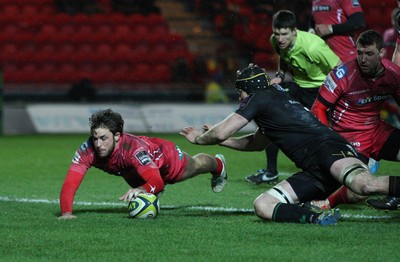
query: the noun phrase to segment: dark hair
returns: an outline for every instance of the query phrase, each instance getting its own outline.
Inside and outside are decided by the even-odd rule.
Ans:
[[[123,131],[124,121],[121,116],[120,114],[115,112],[110,109],[104,109],[106,110],[101,110],[94,113],[93,113],[89,119],[89,124],[91,131],[98,128],[105,128],[109,129],[111,133],[115,135],[118,132],[122,133]]]
[[[366,46],[370,46],[375,44],[377,49],[380,50],[383,48],[383,39],[381,35],[377,32],[373,30],[369,30],[362,32],[359,36],[356,43],[358,45],[356,46],[361,46],[365,47]]]
[[[281,10],[279,11],[273,15],[272,26],[274,28],[280,29],[284,28],[288,28],[292,30],[297,27],[296,19],[296,15],[292,12],[287,10]]]

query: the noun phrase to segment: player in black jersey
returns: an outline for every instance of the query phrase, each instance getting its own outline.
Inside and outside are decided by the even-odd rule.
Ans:
[[[262,219],[282,222],[313,223],[323,225],[336,224],[340,216],[338,209],[328,211],[324,213],[316,213],[298,204],[315,199],[324,199],[336,190],[343,184],[355,192],[362,195],[385,194],[392,196],[400,196],[400,179],[393,176],[387,176],[375,177],[371,175],[367,166],[359,159],[355,150],[344,138],[324,125],[308,110],[298,102],[294,100],[278,85],[270,85],[269,79],[265,70],[251,63],[246,69],[237,72],[236,87],[240,97],[241,103],[238,109],[221,122],[213,126],[205,125],[201,131],[193,127],[186,127],[181,130],[181,135],[185,136],[191,143],[202,145],[219,144],[239,151],[262,151],[271,142],[277,145],[296,165],[301,171],[281,182],[255,199],[254,206],[256,214]],[[258,126],[257,132],[239,137],[230,137],[253,120]]]

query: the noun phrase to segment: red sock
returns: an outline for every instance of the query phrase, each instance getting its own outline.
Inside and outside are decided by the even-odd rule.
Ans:
[[[347,195],[347,188],[344,186],[342,186],[339,190],[332,194],[328,197],[329,205],[330,203],[331,208],[336,206],[340,204],[344,204],[349,203]]]
[[[223,164],[221,160],[217,158],[214,159],[217,161],[217,168],[215,172],[212,172],[213,175],[218,175],[222,172],[223,168]]]

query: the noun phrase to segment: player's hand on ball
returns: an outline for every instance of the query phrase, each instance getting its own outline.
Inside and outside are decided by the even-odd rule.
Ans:
[[[74,219],[77,217],[75,216],[71,213],[70,212],[66,212],[64,213],[59,217],[58,218],[59,220],[63,220]]]
[[[129,201],[133,198],[135,198],[137,197],[139,193],[147,193],[147,191],[145,189],[141,188],[132,188],[128,190],[126,194],[125,194],[118,199],[121,201],[125,201],[123,202]]]

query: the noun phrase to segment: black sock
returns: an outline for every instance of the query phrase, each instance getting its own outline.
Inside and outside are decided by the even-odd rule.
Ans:
[[[313,223],[313,222],[319,215],[319,213],[314,212],[302,207],[298,205],[282,203],[279,203],[274,209],[272,217],[272,221],[277,222],[303,223]]]
[[[265,150],[266,151],[267,163],[267,170],[271,172],[277,172],[277,165],[279,149],[275,144],[271,143],[270,143]]]
[[[389,192],[388,194],[389,196],[400,197],[400,177],[398,176],[389,176]]]

